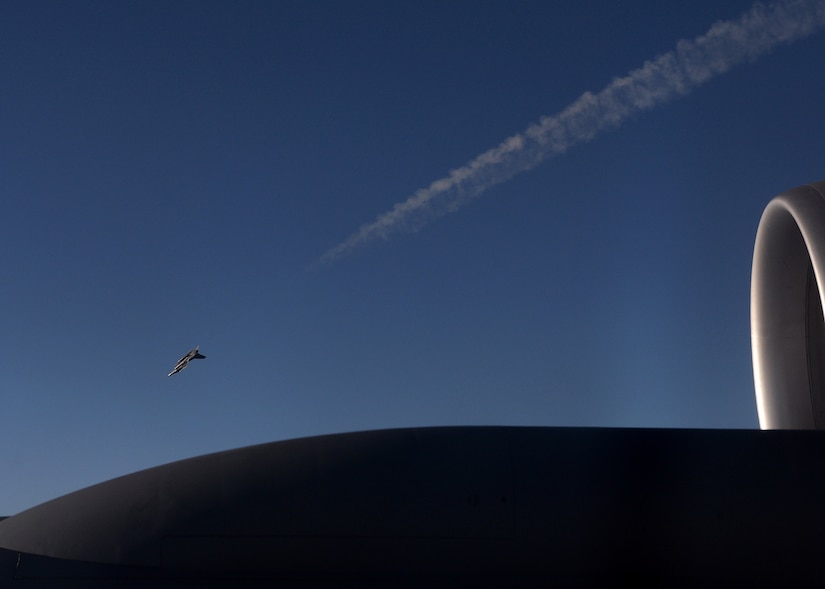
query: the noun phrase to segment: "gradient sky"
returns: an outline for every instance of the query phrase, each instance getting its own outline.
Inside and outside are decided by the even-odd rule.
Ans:
[[[324,263],[321,257],[398,204],[543,118],[563,112],[586,91],[594,93],[723,20],[735,20],[752,7],[751,1],[653,0],[551,2],[502,0],[165,2],[7,1],[0,4],[0,273],[0,392],[4,417],[0,435],[0,514],[11,514],[67,492],[129,472],[202,453],[301,436],[390,427],[445,425],[523,425],[709,428],[756,428],[749,332],[749,283],[753,242],[760,214],[772,195],[825,177],[821,141],[825,133],[825,33],[786,44],[648,110],[631,113],[617,126],[490,187],[452,213],[426,217]],[[208,358],[167,379],[177,359],[196,344]]]

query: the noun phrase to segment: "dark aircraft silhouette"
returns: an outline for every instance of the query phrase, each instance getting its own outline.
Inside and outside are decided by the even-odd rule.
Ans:
[[[196,346],[195,348],[191,350],[178,361],[174,368],[167,376],[171,376],[181,371],[187,367],[190,360],[195,359],[202,359],[206,357],[198,352],[200,346]]]
[[[751,329],[756,405],[762,431],[552,427],[429,427],[336,434],[275,442],[196,457],[136,472],[59,497],[0,521],[0,589],[189,589],[196,588],[281,589],[466,589],[621,588],[825,588],[825,467],[825,322],[822,305],[825,282],[825,185],[824,181],[787,191],[771,201],[761,219],[752,260]],[[179,361],[172,375],[200,356],[197,347]]]

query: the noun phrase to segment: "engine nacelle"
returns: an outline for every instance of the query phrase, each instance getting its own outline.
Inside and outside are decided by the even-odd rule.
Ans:
[[[825,429],[825,324],[822,305],[822,287],[825,282],[825,180],[791,189],[774,198],[765,209],[758,228],[754,249],[751,290],[751,330],[755,394],[761,429]]]

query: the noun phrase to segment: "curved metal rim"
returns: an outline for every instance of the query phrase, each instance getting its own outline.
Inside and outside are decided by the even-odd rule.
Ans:
[[[816,409],[812,394],[814,375],[812,370],[809,332],[812,320],[822,321],[810,312],[816,302],[811,296],[817,295],[821,312],[822,287],[825,281],[825,180],[817,183],[798,187],[777,196],[768,204],[761,218],[755,242],[751,288],[751,331],[755,395],[761,429],[812,429],[816,427]]]

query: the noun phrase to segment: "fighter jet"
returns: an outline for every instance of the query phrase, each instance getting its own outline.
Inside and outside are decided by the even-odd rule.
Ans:
[[[190,360],[195,359],[202,359],[206,357],[199,353],[199,346],[197,346],[191,350],[178,361],[174,368],[167,376],[171,376],[181,371],[187,367]]]

